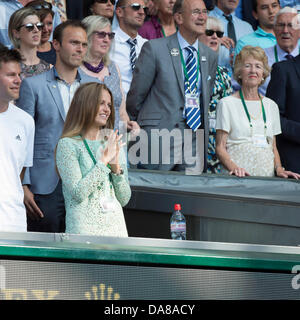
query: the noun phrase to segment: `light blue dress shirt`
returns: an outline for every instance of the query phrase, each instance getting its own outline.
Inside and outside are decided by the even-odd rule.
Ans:
[[[243,37],[238,40],[235,51],[235,55],[237,55],[241,50],[244,46],[249,45],[254,46],[258,46],[264,49],[273,46],[277,43],[276,38],[274,34],[265,32],[264,30],[259,27],[258,27],[256,31]]]
[[[226,67],[228,71],[230,76],[232,76],[233,71],[230,62],[230,54],[229,49],[222,45],[220,45],[218,53],[218,65],[222,67]]]
[[[280,0],[280,4],[282,8],[286,6],[293,7],[297,7],[295,8],[300,9],[300,1],[298,0]]]
[[[23,6],[18,0],[1,0],[0,3],[0,43],[10,48],[12,47],[12,45],[8,35],[8,28],[9,20],[12,14],[17,10],[24,7]],[[52,9],[55,14],[54,13],[53,24],[53,30],[57,25],[61,23],[60,15],[59,14],[58,9],[54,6],[53,5]]]
[[[236,39],[238,40],[242,37],[251,33],[254,31],[252,27],[249,23],[238,18],[235,14],[236,13],[232,13],[233,21],[233,22],[235,29]],[[224,28],[224,36],[228,36],[227,29],[228,22],[226,18],[222,15],[225,13],[221,10],[216,6],[215,6],[214,10],[212,10],[209,14],[209,16],[212,16],[217,18],[222,21]]]

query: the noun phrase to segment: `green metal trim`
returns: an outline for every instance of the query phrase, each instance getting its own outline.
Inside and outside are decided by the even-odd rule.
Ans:
[[[15,257],[22,258],[58,260],[89,261],[120,263],[141,264],[153,264],[173,266],[213,267],[218,268],[266,270],[275,272],[280,271],[291,272],[293,265],[300,265],[300,256],[294,255],[285,255],[263,254],[244,252],[212,252],[208,250],[193,250],[139,247],[125,247],[109,245],[98,246],[88,245],[81,245],[78,247],[71,243],[61,245],[51,246],[44,247],[32,246],[22,246],[0,245],[0,260],[4,257]]]

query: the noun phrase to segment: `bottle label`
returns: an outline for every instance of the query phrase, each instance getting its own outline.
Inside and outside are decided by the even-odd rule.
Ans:
[[[183,222],[174,222],[172,223],[171,224],[171,232],[185,232],[186,230],[186,224]]]

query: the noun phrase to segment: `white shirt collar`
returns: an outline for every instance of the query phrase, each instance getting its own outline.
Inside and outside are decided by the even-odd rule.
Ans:
[[[119,39],[117,40],[121,42],[125,42],[131,37],[119,27],[116,30],[116,37]],[[138,34],[136,38],[137,40],[138,38]]]
[[[221,17],[223,17],[224,13],[226,16],[229,16],[223,12],[221,9],[216,6],[215,6],[214,10],[217,15]],[[233,15],[231,16],[234,17],[235,17],[235,12],[233,12],[228,15]]]
[[[294,57],[298,55],[299,53],[299,48],[297,43],[297,46],[289,53],[285,51],[277,44],[276,43],[277,48],[279,61],[284,60],[284,57],[288,54],[292,55]]]

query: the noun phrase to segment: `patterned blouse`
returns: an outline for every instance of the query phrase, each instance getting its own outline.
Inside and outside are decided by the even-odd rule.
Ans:
[[[40,60],[39,64],[33,65],[26,65],[23,63],[21,63],[21,79],[23,80],[25,78],[40,74],[41,73],[42,73],[49,70],[51,68],[51,64],[41,59]]]
[[[209,137],[208,148],[207,171],[209,173],[221,173],[221,165],[216,155],[215,149],[216,145],[216,131],[215,127],[216,123],[216,108],[219,100],[226,96],[231,95],[233,91],[231,82],[231,78],[228,71],[225,67],[218,66],[213,91],[212,98],[209,107],[208,115],[209,121]]]

